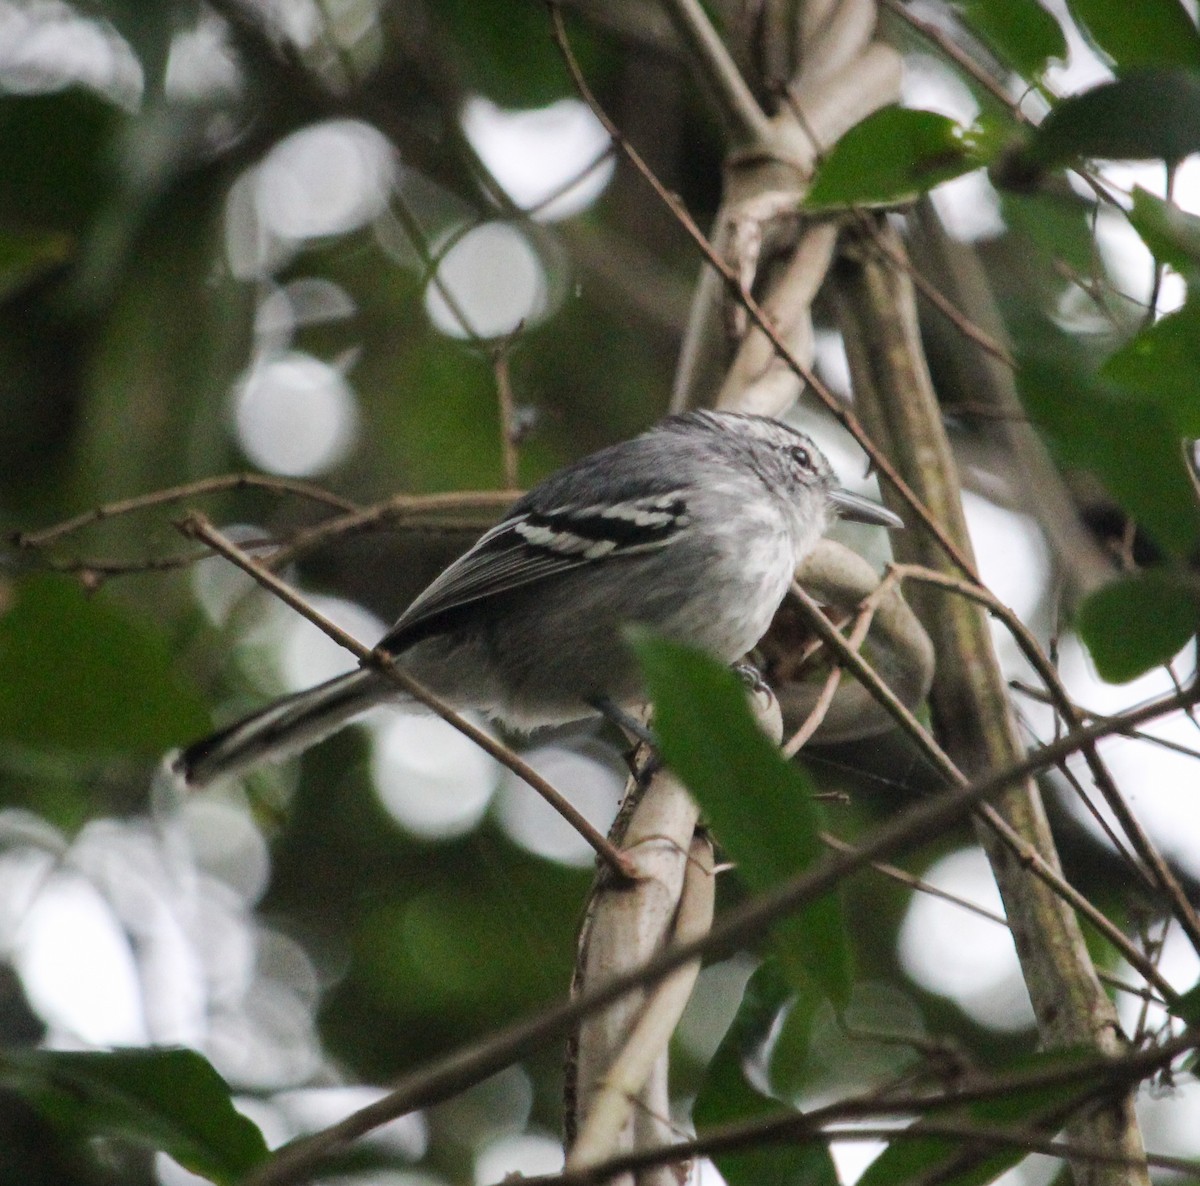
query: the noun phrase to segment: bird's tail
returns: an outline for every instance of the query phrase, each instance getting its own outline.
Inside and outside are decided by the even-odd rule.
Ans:
[[[201,787],[220,777],[233,774],[266,760],[278,760],[316,743],[364,711],[395,694],[397,690],[375,672],[363,669],[340,676],[312,688],[283,698],[184,749],[170,764],[189,786]]]

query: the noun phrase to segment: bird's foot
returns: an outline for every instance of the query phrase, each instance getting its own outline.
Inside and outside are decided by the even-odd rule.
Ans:
[[[770,688],[759,669],[753,663],[743,662],[733,665],[732,669],[746,687],[747,691],[757,694],[771,692]]]

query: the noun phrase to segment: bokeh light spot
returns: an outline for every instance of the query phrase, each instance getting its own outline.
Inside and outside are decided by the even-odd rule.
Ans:
[[[524,1177],[560,1172],[564,1163],[561,1143],[549,1135],[533,1132],[502,1137],[484,1147],[476,1158],[474,1177],[476,1186],[488,1186],[505,1181],[512,1175]]]
[[[917,892],[913,896],[899,933],[899,959],[906,973],[925,990],[950,999],[978,1024],[1008,1033],[1027,1029],[1035,1022],[1009,930],[944,899]],[[923,876],[930,884],[997,913],[1003,913],[1000,895],[983,850],[967,847],[939,859]]]
[[[382,805],[398,824],[413,835],[430,840],[453,838],[468,833],[480,822],[497,784],[499,765],[465,735],[437,717],[384,709],[373,715],[373,742],[371,766],[376,791]]]
[[[359,664],[355,655],[328,636],[314,624],[291,610],[284,608],[281,614],[281,633],[279,651],[279,672],[288,691],[301,691],[355,669]],[[384,622],[364,607],[346,599],[310,594],[305,599],[327,619],[367,646],[374,645],[387,630]]]
[[[613,176],[616,164],[611,154],[603,156],[610,143],[608,134],[587,106],[575,98],[565,98],[538,109],[504,110],[482,96],[468,98],[462,113],[463,128],[487,168],[520,208],[534,211],[534,216],[546,222],[563,219],[583,211],[599,197]]]
[[[235,390],[234,416],[239,447],[257,465],[268,472],[291,476],[306,476],[325,472],[345,459],[355,444],[360,424],[356,396],[343,374],[336,368],[305,353],[290,352],[257,360]]]
[[[425,296],[426,310],[436,329],[449,336],[463,339],[473,337],[488,339],[510,334],[522,323],[528,324],[541,318],[547,307],[547,279],[542,263],[527,237],[509,223],[488,222],[466,231],[442,256],[434,279],[429,282]]]
[[[393,147],[378,130],[360,121],[339,119],[327,121],[298,131],[278,143],[259,166],[256,187],[256,207],[261,224],[279,237],[301,239],[334,235],[354,230],[378,215],[385,207],[395,178],[396,162]]]
[[[626,782],[615,755],[591,755],[557,745],[546,745],[524,752],[522,757],[552,784],[592,823],[602,831],[608,828],[616,812]],[[506,770],[497,799],[496,816],[500,825],[513,841],[528,851],[544,858],[583,868],[594,860],[594,852],[580,834],[539,795],[522,780]]]

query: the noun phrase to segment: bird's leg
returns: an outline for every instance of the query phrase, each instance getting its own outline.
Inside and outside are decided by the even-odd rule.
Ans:
[[[647,726],[607,696],[600,695],[588,698],[587,703],[608,720],[653,750],[657,750],[657,740]]]
[[[659,752],[657,740],[651,730],[642,722],[606,696],[597,696],[588,699],[588,703],[608,720],[647,747],[648,755],[639,765],[637,744],[625,753],[624,757],[631,774],[640,785],[644,785],[663,765]]]

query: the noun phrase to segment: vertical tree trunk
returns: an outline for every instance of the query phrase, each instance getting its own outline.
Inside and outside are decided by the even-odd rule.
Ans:
[[[921,348],[911,279],[872,244],[876,234],[886,239],[887,255],[903,259],[903,244],[887,220],[879,219],[867,233],[853,235],[836,273],[836,303],[852,371],[857,411],[871,435],[967,556],[973,556],[961,504],[959,479]],[[1125,1050],[1114,1007],[1101,988],[1073,911],[1048,887],[1029,873],[1008,845],[981,821],[976,830],[990,861],[1004,902],[1044,1047],[1084,1045],[1114,1056]],[[1023,755],[984,610],[966,599],[913,589],[911,599],[935,645],[937,668],[930,699],[937,739],[969,778],[1017,762]],[[1136,1160],[1145,1156],[1130,1094],[1077,1119],[1071,1131],[1073,1140],[1098,1151]],[[1060,866],[1038,788],[1032,780],[1012,788],[995,803],[1000,814],[1056,871]],[[1149,1185],[1146,1169],[1079,1163],[1072,1168],[1077,1186]],[[893,542],[899,559],[953,572],[949,561],[927,534],[917,530],[897,534]]]

